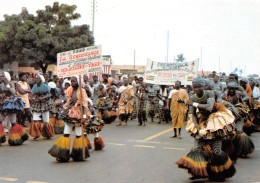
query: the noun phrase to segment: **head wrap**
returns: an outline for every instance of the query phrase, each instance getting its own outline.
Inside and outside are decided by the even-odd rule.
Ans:
[[[9,72],[4,71],[4,73],[3,73],[8,82],[12,81],[11,80],[11,77],[9,73]]]
[[[72,80],[72,77],[75,77],[77,80],[78,86],[79,84],[79,76],[72,76],[71,78]],[[83,83],[83,79],[81,79],[81,86],[83,86],[82,83],[83,85],[82,81]]]
[[[248,80],[245,78],[243,78],[239,81],[246,82],[244,83],[248,84]]]
[[[212,91],[214,89],[214,85],[213,81],[209,79],[205,79],[205,84],[207,84],[210,88]]]
[[[235,73],[233,72],[232,72],[228,75],[233,75],[237,77],[239,76]]]
[[[66,79],[63,81],[63,85],[62,83],[63,88],[65,88],[65,84],[68,83],[70,85],[71,85],[70,80]]]
[[[53,89],[56,88],[56,84],[54,82],[50,82],[49,81],[48,86]]]
[[[219,79],[219,76],[218,75],[214,75],[214,77],[218,77]]]
[[[260,80],[255,80],[256,82],[256,84],[260,86]]]
[[[44,83],[45,81],[44,77],[43,76],[43,75],[38,74],[37,73],[36,78],[37,76],[41,78],[42,81],[40,86],[40,90],[39,92],[38,87],[37,84],[34,85],[31,91],[32,95],[33,94],[39,93],[37,92],[45,93],[50,91],[50,89],[49,85],[48,85]]]
[[[202,87],[205,86],[205,80],[203,78],[197,77],[198,78],[194,78],[192,82],[193,83],[197,83],[201,85]]]
[[[43,75],[39,74],[35,75],[38,76],[41,78],[42,82],[45,82],[45,79]]]
[[[251,78],[247,79],[255,84],[257,84],[256,80],[253,78]]]
[[[227,85],[228,88],[236,88],[234,89],[238,88],[238,84],[235,82],[229,82]]]

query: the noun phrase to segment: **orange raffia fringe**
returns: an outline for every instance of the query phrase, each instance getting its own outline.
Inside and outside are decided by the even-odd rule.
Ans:
[[[97,137],[99,138],[94,138],[94,150],[102,150],[105,146],[104,142],[101,136]]]
[[[28,133],[31,137],[35,138],[39,138],[42,134],[42,130],[40,122],[32,122],[29,129]]]
[[[29,136],[28,135],[21,125],[17,124],[15,125],[20,136],[23,142],[27,140],[28,140]]]
[[[5,142],[6,140],[4,129],[3,125],[1,123],[0,126],[0,144]]]
[[[70,137],[67,137],[61,136],[55,143],[52,147],[48,152],[50,155],[58,159],[57,160],[57,161],[64,162],[69,160],[70,156],[70,147],[71,141]]]
[[[8,143],[13,146],[20,145],[23,143],[23,142],[19,133],[19,128],[16,124],[15,126],[12,126],[9,131],[9,136]]]
[[[64,123],[61,122],[63,121],[59,119],[59,121],[57,118],[54,126],[55,134],[62,134],[64,130]]]
[[[87,135],[85,135],[85,139],[87,143],[88,149],[92,149],[92,146],[90,141]]]
[[[52,124],[50,123],[46,123],[44,122],[42,129],[42,136],[48,138],[50,138],[54,136],[55,134],[55,132]]]
[[[71,156],[72,157],[74,161],[82,161],[83,159],[83,142],[84,140],[85,154],[85,158],[86,158],[90,157],[88,149],[86,139],[85,141],[85,136],[83,141],[82,138],[83,137],[76,138],[78,137],[75,137],[73,143],[72,149]]]
[[[192,173],[190,174],[198,176],[203,177],[207,177],[208,175],[206,167],[207,167],[207,162],[201,161],[200,162],[196,161],[193,160],[185,155],[186,156],[184,156],[179,160],[175,163],[179,165],[179,167],[183,168],[188,169],[189,173]]]

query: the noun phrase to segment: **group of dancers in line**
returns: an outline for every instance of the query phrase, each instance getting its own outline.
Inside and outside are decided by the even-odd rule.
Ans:
[[[177,101],[192,108],[190,118],[186,126],[186,130],[194,139],[194,144],[189,153],[181,158],[176,163],[178,167],[186,169],[192,175],[191,180],[198,179],[207,178],[214,181],[222,181],[233,176],[236,171],[234,165],[238,157],[239,158],[248,157],[254,150],[254,144],[249,135],[254,132],[259,130],[259,111],[260,107],[259,98],[259,90],[256,86],[256,81],[252,78],[248,79],[242,79],[238,82],[238,75],[231,73],[228,78],[227,85],[223,92],[214,90],[214,84],[212,80],[200,78],[195,78],[192,82],[193,94],[189,100],[179,100]]]
[[[11,77],[8,72],[4,72],[1,76],[0,93],[1,105],[0,122],[0,144],[6,141],[6,137],[8,134],[8,141],[9,145],[14,146],[20,145],[29,138],[28,134],[35,140],[42,136],[49,139],[56,134],[63,134],[47,152],[54,157],[60,162],[68,162],[71,156],[74,161],[80,161],[89,157],[89,149],[92,149],[92,145],[87,135],[92,134],[94,135],[94,150],[102,150],[105,146],[103,139],[99,134],[103,127],[103,121],[98,117],[92,101],[88,96],[84,88],[80,88],[78,76],[71,77],[70,84],[64,92],[65,94],[65,98],[60,98],[60,91],[55,82],[45,83],[45,79],[43,75],[39,74],[35,75],[35,83],[31,89],[26,80],[26,73],[20,73],[19,75],[20,81],[16,84],[16,88],[11,81]],[[28,133],[23,129],[22,125],[17,124],[17,117],[22,110],[24,114],[29,114],[31,109],[33,113],[31,121],[31,115],[23,116],[23,118],[30,117],[31,122]],[[4,121],[11,124],[10,129],[6,133],[2,122]],[[71,143],[70,135],[74,129],[76,135],[71,148],[70,149]],[[29,112],[27,113],[27,108]]]
[[[135,98],[137,92],[139,99],[136,103],[138,103],[138,121],[140,126],[145,118],[145,114],[144,105],[141,99],[142,94],[147,91],[142,82],[134,89],[126,78],[123,82],[123,86],[119,88],[120,98],[117,102],[118,110],[107,110],[109,107],[113,109],[114,101],[104,96],[113,95],[116,89],[112,87],[107,89],[104,94],[104,85],[98,84],[95,97],[87,84],[81,89],[78,76],[71,77],[69,82],[63,81],[65,98],[61,98],[57,83],[53,82],[46,83],[43,75],[37,74],[35,78],[35,83],[31,89],[26,80],[26,73],[19,73],[20,80],[15,87],[8,72],[4,72],[1,76],[0,92],[1,106],[0,121],[7,120],[10,122],[11,126],[9,130],[8,141],[9,145],[20,145],[29,138],[28,134],[35,139],[41,136],[45,137],[49,139],[56,134],[62,134],[48,152],[51,156],[55,157],[58,162],[68,162],[71,156],[74,161],[80,161],[89,157],[89,151],[92,147],[87,135],[94,134],[94,149],[99,150],[103,149],[105,145],[103,140],[99,133],[102,129],[104,124],[103,120],[114,121],[118,112],[120,121],[117,125],[122,125],[124,121],[133,111]],[[180,159],[177,163],[179,167],[187,169],[192,175],[192,179],[207,178],[214,180],[224,180],[235,175],[235,170],[234,163],[238,157],[245,157],[251,154],[254,150],[254,145],[249,135],[255,130],[259,130],[259,109],[260,105],[258,101],[260,96],[257,92],[256,81],[252,78],[249,83],[245,78],[238,81],[238,76],[235,74],[230,74],[228,80],[226,89],[222,92],[214,90],[214,84],[212,80],[199,78],[195,78],[192,83],[193,93],[191,97],[181,97],[179,98],[174,95],[171,96],[172,103],[176,102],[185,106],[186,112],[189,105],[192,109],[190,119],[187,124],[186,129],[194,139],[194,144],[191,151]],[[33,119],[27,134],[21,125],[16,123],[17,113],[24,111],[29,113],[30,109],[33,111]],[[0,125],[0,143],[6,142],[6,136],[2,122]],[[71,148],[71,140],[70,136],[74,130],[76,135]],[[180,113],[172,113],[173,120]],[[175,107],[173,111],[180,111],[181,107]],[[107,82],[107,78],[103,81]]]

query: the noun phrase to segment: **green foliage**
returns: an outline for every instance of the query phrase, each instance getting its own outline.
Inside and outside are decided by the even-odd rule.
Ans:
[[[185,56],[181,53],[178,55],[177,56],[176,62],[184,62],[186,58],[183,57]]]
[[[38,65],[44,70],[44,66],[57,62],[57,53],[84,47],[90,46],[94,44],[94,39],[88,25],[71,26],[71,21],[81,18],[79,13],[75,13],[76,7],[75,5],[59,4],[58,2],[54,2],[52,6],[47,5],[44,10],[38,10],[35,16],[29,13],[26,8],[22,8],[21,14],[15,15],[4,15],[5,20],[0,22],[0,63],[7,62],[11,62],[18,59],[20,65],[28,64],[28,62]]]

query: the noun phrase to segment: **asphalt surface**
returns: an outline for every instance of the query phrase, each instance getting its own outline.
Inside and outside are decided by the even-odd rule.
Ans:
[[[147,126],[137,126],[137,120],[129,121],[127,126],[116,126],[116,122],[105,125],[101,133],[106,145],[105,149],[101,151],[90,150],[90,158],[81,162],[74,162],[71,160],[66,163],[57,163],[56,160],[47,153],[49,149],[60,135],[56,135],[53,139],[48,140],[41,138],[35,141],[31,138],[21,146],[9,146],[7,142],[0,146],[0,182],[6,183],[10,182],[19,183],[112,183],[177,183],[200,182],[209,182],[205,180],[190,181],[186,170],[180,169],[176,166],[175,162],[189,151],[193,144],[193,140],[183,128],[182,133],[183,139],[174,139],[169,137],[173,135],[171,128],[171,124],[152,122],[148,122]],[[235,176],[225,181],[229,183],[235,183],[260,182],[260,133],[255,133],[251,136],[255,144],[255,150],[249,159],[239,159],[235,165],[237,172]],[[93,143],[93,134],[89,138]]]

